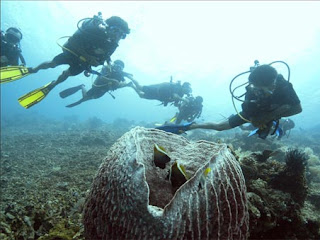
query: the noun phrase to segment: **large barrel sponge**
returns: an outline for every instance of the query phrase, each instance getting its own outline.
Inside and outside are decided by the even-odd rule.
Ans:
[[[86,239],[229,239],[247,239],[249,219],[247,205],[245,181],[239,164],[226,145],[203,141],[191,142],[180,136],[154,129],[147,129],[140,127],[136,127],[122,136],[110,149],[95,178],[84,208],[84,225]],[[171,182],[168,178],[168,174],[175,161],[184,166],[189,179],[176,190],[173,190]],[[170,159],[163,170],[154,163],[154,148],[155,144],[164,148]]]

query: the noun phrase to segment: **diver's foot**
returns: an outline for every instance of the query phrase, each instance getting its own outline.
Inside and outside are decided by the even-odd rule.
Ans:
[[[27,68],[29,73],[36,73],[38,71],[34,69],[35,68],[30,67],[28,68]]]
[[[131,87],[134,88],[133,82],[130,82],[126,84],[127,87]]]

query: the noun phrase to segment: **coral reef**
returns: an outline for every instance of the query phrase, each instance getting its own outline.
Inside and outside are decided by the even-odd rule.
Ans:
[[[108,153],[110,147],[126,132],[138,123],[122,118],[110,124],[98,120],[80,121],[77,116],[71,116],[62,121],[47,119],[33,113],[29,115],[18,115],[11,119],[1,115],[4,120],[1,125],[0,192],[0,239],[8,240],[17,239],[63,239],[84,240],[83,212],[84,204],[94,177],[101,163]],[[247,138],[248,133],[235,130],[220,132],[199,130],[182,135],[189,140],[186,145],[192,146],[192,141],[206,140],[217,143],[211,145],[218,146],[232,145],[234,150],[229,149],[240,162],[247,188],[247,195],[250,239],[320,239],[320,164],[319,129],[309,131],[294,129],[289,138],[260,140],[254,136]],[[294,177],[286,177],[293,173],[285,171],[293,167],[287,167],[285,154],[289,150],[298,148],[308,156],[306,170]],[[170,199],[169,197],[160,202],[155,200],[160,192],[156,189],[162,189],[164,185],[154,186],[151,183],[149,203],[161,212]],[[308,190],[305,198],[305,188],[301,187],[299,191],[287,191],[295,185],[294,179],[298,179],[303,187],[307,183]],[[158,168],[156,172],[165,171],[165,186],[170,185],[167,178],[168,162],[164,161],[164,169]],[[187,181],[183,180],[178,186],[178,190],[166,191],[172,196],[177,195]],[[204,171],[197,189],[198,193],[204,191],[203,185]],[[186,167],[187,175],[195,176],[195,172]],[[164,146],[171,158],[170,151],[176,152],[168,145]],[[153,123],[139,123],[142,126],[154,127]],[[159,176],[152,172],[147,172],[148,180],[154,175]],[[296,177],[305,175],[306,183]],[[286,179],[287,187],[278,187],[284,184],[281,179]],[[298,204],[304,199],[304,204]],[[208,179],[212,173],[208,172]],[[278,178],[278,185],[274,182]],[[299,195],[303,197],[299,201]],[[140,153],[145,150],[141,148]],[[194,156],[195,152],[189,155]],[[302,169],[305,161],[302,162]],[[191,203],[195,202],[193,198]]]
[[[250,235],[249,239],[318,239],[320,235],[319,230],[319,222],[320,218],[315,218],[313,214],[308,214],[313,206],[306,204],[305,208],[302,208],[307,195],[307,191],[305,177],[305,171],[306,155],[302,152],[298,150],[289,150],[284,157],[287,164],[282,160],[277,161],[273,159],[283,155],[274,155],[266,160],[261,161],[263,154],[253,153],[240,156],[241,165],[246,181],[248,193],[248,199],[250,219]]]
[[[291,149],[287,151],[285,159],[286,165],[283,171],[280,172],[272,179],[271,184],[274,188],[290,193],[293,200],[300,205],[303,206],[305,200],[307,196],[307,192],[306,173],[305,174],[307,161],[308,160],[307,156],[303,151],[296,149]]]
[[[225,144],[217,144],[204,141],[190,142],[180,136],[154,129],[148,129],[137,127],[124,135],[112,146],[100,168],[87,199],[84,211],[84,219],[85,235],[87,239],[209,239],[246,239],[248,235],[248,216],[246,200],[246,187],[240,166]],[[170,182],[166,177],[171,167],[176,162],[184,166],[186,173],[190,178],[174,192]],[[164,169],[157,167],[153,160],[153,152],[155,143],[167,150],[170,160]],[[209,172],[206,176],[203,172]]]

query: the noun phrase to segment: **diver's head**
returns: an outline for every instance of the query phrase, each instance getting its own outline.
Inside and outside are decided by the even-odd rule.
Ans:
[[[12,27],[11,27],[6,30],[6,34],[5,34],[7,41],[13,44],[18,44],[20,42],[22,38],[22,34],[20,30],[16,28]]]
[[[201,96],[197,96],[195,99],[195,102],[199,104],[201,104],[203,102],[203,98]]]
[[[266,93],[272,94],[273,90],[275,89],[276,79],[278,75],[276,69],[269,65],[261,65],[257,67],[256,67],[249,76],[249,83],[256,89],[262,90]]]
[[[282,124],[283,125],[282,127],[287,130],[292,129],[296,126],[295,125],[294,121],[288,118],[289,119],[285,119]]]
[[[113,64],[113,69],[117,72],[122,72],[125,66],[123,61],[119,60],[115,60]]]
[[[182,85],[182,89],[184,95],[185,93],[188,97],[192,92],[191,85],[189,82],[184,82]]]
[[[131,33],[130,32],[130,30],[126,21],[125,21],[121,18],[117,16],[113,16],[109,18],[104,22],[107,24],[107,33],[110,38],[111,39],[115,42],[119,42],[120,39],[125,39],[127,34]]]

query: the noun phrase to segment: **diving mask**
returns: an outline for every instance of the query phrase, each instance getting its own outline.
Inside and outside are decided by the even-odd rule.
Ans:
[[[111,36],[118,40],[123,39],[127,38],[126,37],[126,33],[124,33],[121,29],[117,27],[111,26],[110,28],[109,26],[107,33],[108,31],[108,34],[113,35]]]

